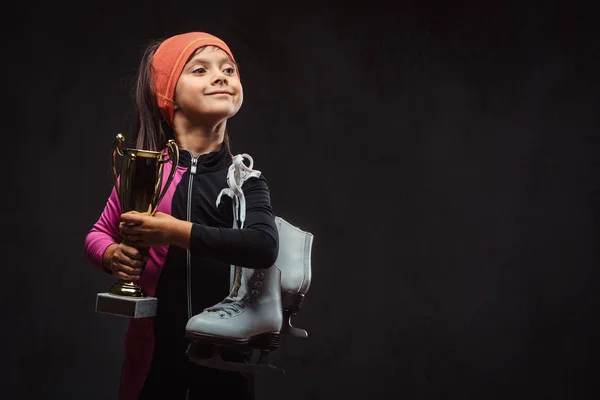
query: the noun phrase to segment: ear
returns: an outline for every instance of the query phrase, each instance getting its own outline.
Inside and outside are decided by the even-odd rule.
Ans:
[[[179,109],[177,98],[177,91],[176,89],[173,93],[172,99],[173,109],[175,111]]]

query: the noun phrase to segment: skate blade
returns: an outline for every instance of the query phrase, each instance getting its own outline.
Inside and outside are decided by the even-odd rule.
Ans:
[[[271,351],[276,350],[280,345],[280,332],[269,332],[260,334],[249,338],[239,339],[227,338],[209,335],[197,332],[186,332],[185,337],[188,341],[209,344],[218,345],[226,347],[236,347],[243,346],[255,349],[265,349]]]
[[[273,365],[268,362],[268,354],[263,353],[259,362],[258,363],[238,362],[230,362],[224,361],[221,357],[217,346],[214,347],[213,353],[210,358],[205,358],[197,356],[197,343],[193,342],[187,348],[186,355],[190,361],[202,366],[214,369],[251,374],[259,372],[281,373],[281,374],[285,375],[285,370]]]

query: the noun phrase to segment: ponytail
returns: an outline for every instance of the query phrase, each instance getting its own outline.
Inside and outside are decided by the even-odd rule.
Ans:
[[[136,80],[134,96],[136,113],[136,137],[135,144],[136,148],[153,151],[159,151],[165,148],[167,141],[174,138],[174,134],[173,130],[166,122],[162,116],[158,106],[154,82],[154,76],[152,62],[152,58],[161,41],[155,41],[150,43],[145,50],[140,63]]]

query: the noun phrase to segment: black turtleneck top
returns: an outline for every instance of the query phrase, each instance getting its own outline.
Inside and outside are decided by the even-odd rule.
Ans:
[[[186,150],[180,150],[179,166],[187,169],[176,186],[172,201],[172,215],[176,218],[193,222],[189,250],[173,245],[169,247],[156,289],[158,308],[154,323],[156,345],[155,356],[182,355],[187,344],[183,338],[187,321],[192,316],[221,301],[230,293],[230,266],[235,265],[250,268],[269,268],[275,263],[278,252],[278,233],[275,222],[275,215],[271,207],[269,187],[264,176],[248,179],[242,187],[246,201],[246,218],[243,229],[233,229],[233,201],[228,196],[222,196],[220,206],[216,206],[217,197],[222,190],[228,187],[226,180],[228,169],[232,162],[232,155],[223,147],[218,151],[194,157]]]

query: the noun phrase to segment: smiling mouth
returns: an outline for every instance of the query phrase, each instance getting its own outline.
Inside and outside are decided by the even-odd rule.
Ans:
[[[207,95],[220,95],[218,94],[225,95],[233,95],[232,93],[223,91],[217,91],[219,92],[215,92],[207,93]]]

